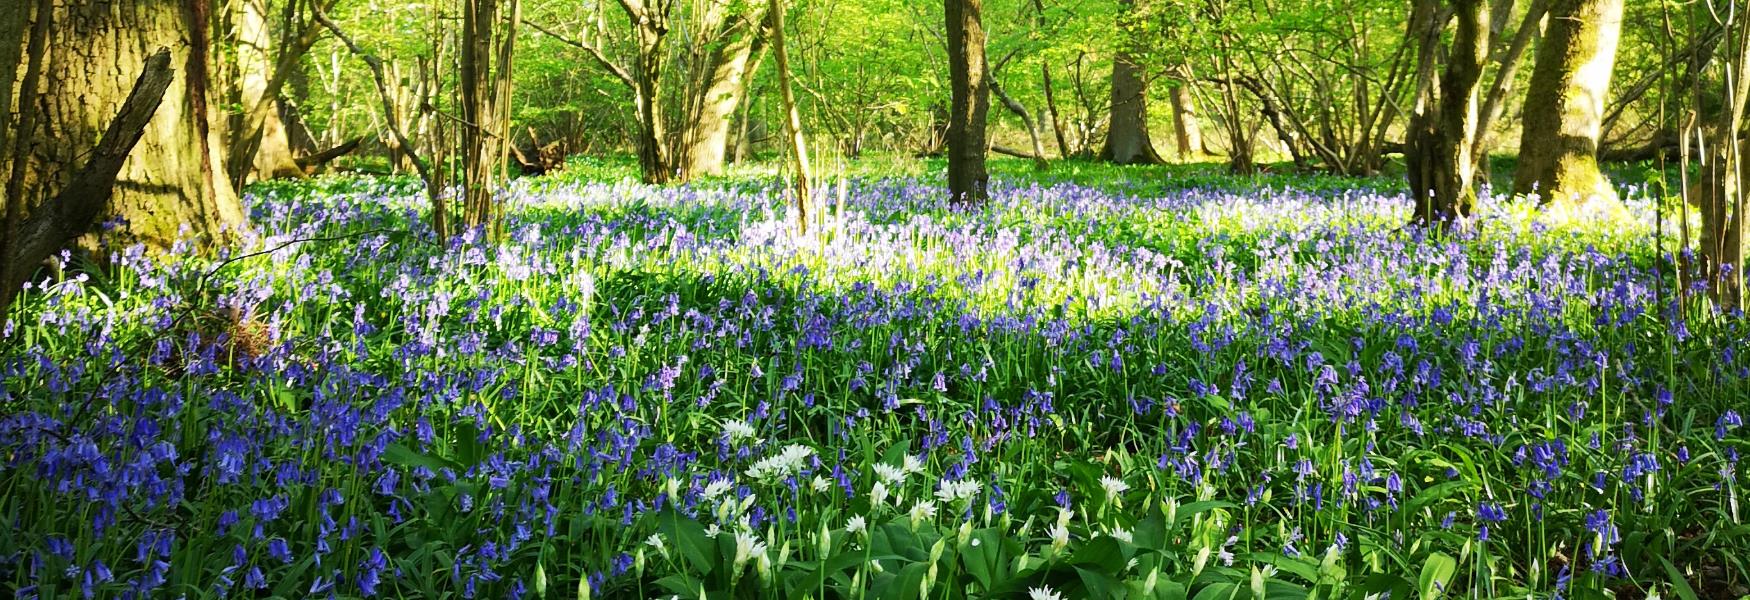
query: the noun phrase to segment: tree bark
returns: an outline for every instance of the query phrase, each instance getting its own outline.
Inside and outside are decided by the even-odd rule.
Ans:
[[[1101,153],[1103,159],[1119,164],[1158,164],[1164,162],[1153,147],[1149,137],[1147,110],[1147,83],[1143,77],[1143,70],[1134,60],[1125,41],[1121,41],[1113,63],[1110,94],[1110,119],[1106,143]],[[1120,0],[1119,27],[1122,39],[1123,23],[1134,8],[1135,0]]]
[[[1189,87],[1190,81],[1183,81],[1172,88],[1170,99],[1174,117],[1176,150],[1181,159],[1199,156],[1202,152],[1203,145],[1201,129],[1197,120],[1194,98]]]
[[[496,225],[496,190],[502,185],[509,148],[509,118],[515,35],[521,19],[520,0],[509,0],[506,9],[500,12],[499,0],[464,0],[459,86],[463,119],[461,133],[462,183],[464,219],[466,227],[494,229]]]
[[[315,41],[315,25],[296,22],[294,4],[288,4],[284,25],[299,27],[298,32],[286,31],[284,43],[276,44],[268,27],[265,0],[242,0],[236,3],[237,67],[238,101],[243,110],[231,131],[227,168],[235,189],[251,179],[258,180],[302,175],[292,151],[289,136],[278,107],[279,92],[302,56]]]
[[[985,33],[981,23],[982,0],[945,0],[945,10],[951,90],[951,99],[946,139],[948,159],[948,178],[950,198],[953,202],[980,204],[988,200],[989,177],[985,163],[987,144],[986,126],[989,108],[989,95],[985,51]]]
[[[1417,223],[1432,224],[1467,218],[1474,211],[1475,195],[1473,185],[1475,132],[1478,119],[1478,86],[1488,54],[1491,14],[1486,0],[1452,0],[1457,28],[1436,93],[1437,101],[1421,103],[1412,119],[1410,150],[1406,154],[1410,187],[1415,203],[1413,218]],[[1437,38],[1444,20],[1437,16],[1437,24],[1432,37]]]
[[[1513,191],[1517,194],[1540,193],[1543,205],[1560,204],[1615,203],[1616,193],[1598,166],[1597,157],[1605,101],[1613,69],[1623,15],[1623,0],[1552,0],[1549,22],[1527,91],[1526,106],[1518,164]]]
[[[181,239],[197,244],[196,248],[216,248],[231,240],[248,226],[237,197],[228,184],[208,96],[209,5],[206,0],[117,0],[112,2],[58,3],[52,14],[36,16],[51,19],[46,36],[49,42],[33,106],[18,108],[37,112],[35,131],[12,133],[30,140],[11,160],[22,161],[18,196],[28,213],[72,186],[81,165],[88,163],[89,141],[99,139],[129,96],[147,58],[162,48],[172,48],[169,59],[174,76],[134,149],[118,167],[114,191],[98,221],[115,223],[102,240],[112,249],[140,242],[154,249],[169,249]],[[5,102],[15,104],[23,90],[14,88]],[[0,46],[21,44],[21,36],[0,40]]]
[[[7,236],[0,251],[7,259],[0,267],[0,323],[4,322],[12,303],[36,266],[92,229],[99,215],[109,212],[119,174],[130,160],[130,154],[145,135],[175,79],[170,50],[161,48],[145,60],[138,78],[116,112],[82,166],[65,179],[65,183],[52,198],[34,207],[29,219],[20,219],[19,204],[9,200],[7,214]],[[15,198],[17,191],[8,190]]]
[[[758,10],[750,10],[745,13],[732,14],[724,18],[715,36],[705,64],[705,77],[689,92],[692,96],[690,117],[683,125],[680,145],[675,149],[683,180],[689,180],[699,176],[721,174],[725,165],[731,126],[737,109],[744,102],[751,59],[757,49],[761,26],[755,26],[767,17]]]

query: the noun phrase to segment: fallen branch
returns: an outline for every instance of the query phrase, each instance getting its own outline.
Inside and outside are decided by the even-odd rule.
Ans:
[[[359,136],[338,145],[303,157],[295,158],[295,164],[307,174],[323,167],[334,159],[352,152],[360,146],[364,138]]]

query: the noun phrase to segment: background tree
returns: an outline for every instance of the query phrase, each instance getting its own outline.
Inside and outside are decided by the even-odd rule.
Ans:
[[[1110,108],[1111,115],[1105,145],[1101,152],[1101,158],[1120,164],[1156,164],[1164,162],[1154,148],[1150,139],[1147,105],[1148,80],[1142,67],[1131,54],[1129,33],[1147,21],[1132,18],[1130,10],[1137,0],[1120,0],[1121,8],[1117,28],[1120,33],[1116,38],[1120,40],[1111,71]]]
[[[1439,0],[1421,0],[1416,5],[1413,26],[1426,28],[1421,34],[1424,66],[1436,62],[1438,54],[1445,57],[1445,70],[1437,81],[1421,86],[1408,130],[1405,153],[1410,190],[1415,204],[1413,219],[1424,224],[1467,218],[1473,212],[1476,194],[1473,188],[1474,153],[1478,118],[1478,86],[1488,54],[1491,13],[1486,0],[1452,0],[1449,6]],[[1449,51],[1439,53],[1439,42],[1449,16],[1457,23]]]
[[[987,143],[986,124],[989,107],[989,89],[985,58],[985,35],[981,20],[982,0],[945,0],[946,31],[951,93],[950,114],[946,139],[948,158],[948,188],[951,199],[956,202],[981,203],[988,199],[989,176],[985,164]]]
[[[1614,202],[1617,194],[1596,162],[1605,102],[1613,72],[1623,14],[1623,0],[1552,0],[1547,28],[1527,91],[1518,165],[1512,191],[1517,194],[1539,193],[1544,203]]]

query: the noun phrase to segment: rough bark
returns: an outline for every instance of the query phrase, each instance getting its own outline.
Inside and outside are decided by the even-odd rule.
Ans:
[[[130,160],[130,155],[144,136],[150,133],[149,127],[176,78],[172,68],[172,57],[169,49],[161,48],[143,62],[139,76],[111,120],[102,130],[101,138],[79,167],[64,179],[64,184],[51,198],[34,207],[28,219],[19,219],[18,204],[9,202],[7,209],[8,234],[0,251],[7,261],[0,265],[0,323],[4,320],[14,299],[37,266],[96,226],[99,215],[109,212],[119,175]],[[9,190],[10,197],[16,197],[17,190]]]
[[[1110,118],[1105,145],[1101,152],[1101,158],[1117,164],[1156,164],[1164,162],[1153,147],[1149,137],[1147,110],[1147,85],[1142,68],[1135,62],[1125,43],[1121,42],[1113,62],[1110,93]],[[1135,0],[1120,0],[1120,29],[1129,12],[1134,8]]]
[[[985,52],[986,38],[981,19],[982,0],[945,0],[945,10],[951,91],[950,111],[946,136],[949,192],[952,202],[982,203],[988,200],[989,177],[985,162],[987,146],[986,126],[989,108],[989,91]]]
[[[1415,200],[1413,220],[1425,224],[1438,223],[1467,218],[1474,210],[1475,194],[1473,186],[1475,132],[1478,120],[1478,85],[1488,53],[1491,15],[1486,0],[1452,0],[1457,26],[1444,70],[1437,87],[1437,100],[1420,104],[1413,118],[1411,149],[1406,155],[1410,188]]]
[[[1552,0],[1549,21],[1527,91],[1523,133],[1513,191],[1517,194],[1539,193],[1543,204],[1573,205],[1616,202],[1616,193],[1598,166],[1597,156],[1606,96],[1612,74],[1623,15],[1623,0]]]
[[[215,111],[208,104],[209,7],[206,0],[119,0],[112,2],[57,3],[47,34],[49,42],[32,112],[37,110],[35,131],[12,133],[32,140],[13,160],[23,161],[19,197],[26,207],[38,207],[70,186],[79,168],[89,160],[90,141],[99,139],[131,92],[147,58],[163,47],[172,49],[169,59],[174,76],[133,152],[118,167],[114,191],[99,222],[113,222],[104,239],[114,248],[138,242],[155,249],[167,249],[184,238],[199,248],[217,248],[245,229],[246,220],[225,173],[220,142],[213,128]],[[15,103],[21,90],[13,89],[6,102]]]

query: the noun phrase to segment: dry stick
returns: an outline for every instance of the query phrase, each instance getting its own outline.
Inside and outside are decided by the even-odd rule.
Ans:
[[[6,270],[6,279],[0,282],[0,321],[5,318],[6,311],[27,277],[27,266],[41,262],[89,230],[109,203],[122,164],[143,135],[146,126],[156,112],[174,76],[169,49],[161,48],[148,58],[134,87],[83,166],[57,195],[37,209],[8,243],[11,259]]]

